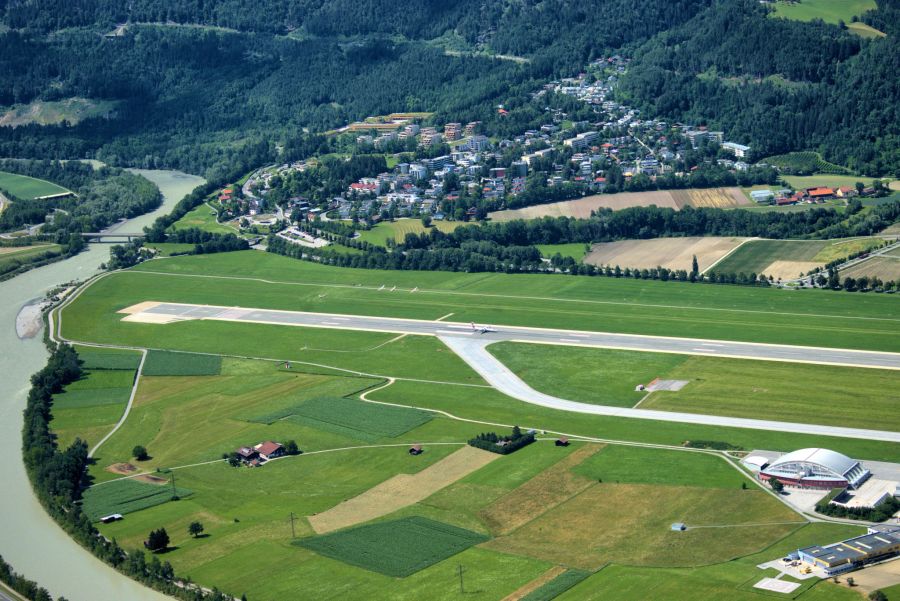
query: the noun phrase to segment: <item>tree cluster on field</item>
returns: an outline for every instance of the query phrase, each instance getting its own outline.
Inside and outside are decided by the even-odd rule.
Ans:
[[[189,601],[224,601],[229,597],[216,590],[208,593],[184,580],[177,578],[171,565],[154,556],[148,561],[142,549],[125,551],[115,540],[106,540],[83,512],[79,503],[88,464],[88,447],[85,441],[77,439],[65,449],[60,449],[51,429],[53,395],[62,391],[64,386],[78,379],[82,372],[77,353],[71,346],[62,343],[58,345],[46,339],[50,354],[46,366],[32,376],[24,417],[23,434],[23,460],[37,498],[51,517],[76,541],[103,561],[125,574],[165,594]]]
[[[514,426],[510,435],[499,435],[494,432],[481,433],[468,441],[468,445],[495,453],[504,455],[512,453],[534,442],[535,438],[533,433],[523,433],[518,426]]]
[[[47,214],[54,213],[53,221],[44,225],[43,232],[59,234],[57,241],[64,244],[68,239],[68,234],[75,232],[97,232],[124,218],[132,218],[157,208],[162,202],[161,193],[153,183],[143,177],[118,168],[104,167],[95,170],[90,164],[73,161],[64,162],[45,160],[0,160],[0,170],[50,181],[77,193],[78,197],[41,200],[25,200],[12,197],[13,201],[0,215],[0,231],[7,231],[44,222]]]
[[[17,593],[30,601],[53,601],[52,595],[44,588],[37,583],[26,578],[22,575],[15,572],[9,564],[0,555],[0,580]],[[57,601],[66,601],[65,597],[60,596]]]

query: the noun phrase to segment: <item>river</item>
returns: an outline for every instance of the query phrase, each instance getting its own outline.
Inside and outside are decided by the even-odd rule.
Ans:
[[[46,587],[55,597],[63,595],[70,601],[163,601],[169,599],[118,573],[78,545],[48,516],[34,496],[21,459],[22,413],[25,407],[30,375],[44,366],[47,356],[41,335],[23,341],[17,337],[15,325],[16,317],[21,306],[44,296],[45,292],[58,284],[75,279],[83,279],[97,272],[99,265],[109,258],[109,244],[90,244],[87,250],[72,258],[30,271],[0,284],[0,455],[3,459],[0,463],[0,554],[18,572]],[[132,170],[157,184],[164,196],[163,205],[153,212],[116,225],[110,230],[139,231],[160,215],[170,212],[175,203],[205,180],[201,178],[174,171]]]

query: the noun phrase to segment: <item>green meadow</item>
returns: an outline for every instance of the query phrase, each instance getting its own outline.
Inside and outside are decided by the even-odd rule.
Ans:
[[[406,218],[393,221],[384,221],[377,224],[368,230],[360,230],[358,240],[385,247],[389,238],[401,244],[408,233],[421,234],[435,229],[445,232],[449,232],[464,224],[463,222],[453,222],[438,220],[433,221],[429,228],[425,228],[420,219]]]
[[[0,189],[5,190],[14,196],[24,200],[28,200],[44,196],[68,192],[69,190],[51,182],[27,176],[5,172],[0,172]]]

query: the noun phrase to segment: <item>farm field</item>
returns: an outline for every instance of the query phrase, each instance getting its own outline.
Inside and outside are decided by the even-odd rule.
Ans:
[[[433,221],[431,226],[427,231],[419,219],[406,218],[393,221],[385,221],[377,224],[369,230],[360,230],[358,240],[385,247],[388,239],[393,238],[397,243],[402,243],[407,233],[421,234],[432,229],[437,229],[444,232],[450,232],[466,223],[437,220]]]
[[[825,173],[806,176],[783,176],[784,180],[796,189],[800,189],[819,186],[834,187],[846,186],[855,187],[855,183],[861,181],[867,185],[871,184],[873,178],[864,176],[850,175],[824,174]]]
[[[886,255],[874,257],[845,270],[840,271],[840,278],[850,277],[857,278],[864,276],[871,278],[876,276],[884,281],[900,281],[900,257],[893,255]]]
[[[51,427],[60,445],[67,446],[78,437],[96,443],[109,431],[120,418],[131,394],[136,368],[135,360],[139,360],[139,354],[125,351],[117,353],[107,353],[87,352],[82,359],[85,372],[81,379],[68,385],[65,390],[53,396],[53,417]]]
[[[665,267],[669,269],[691,271],[692,259],[696,255],[700,270],[704,271],[721,259],[744,242],[747,238],[725,237],[681,237],[679,238],[660,238],[644,240],[629,240],[594,244],[590,252],[585,259],[586,263],[598,266],[615,266],[648,269],[656,267]]]
[[[33,261],[45,253],[53,253],[60,254],[62,246],[55,244],[42,244],[33,246],[19,247],[0,247],[0,273],[12,271],[20,266]]]
[[[173,494],[181,498],[190,496],[192,491],[179,487],[167,486],[164,479],[161,484],[152,484],[140,482],[132,479],[122,479],[91,488],[84,492],[82,505],[84,513],[93,521],[99,521],[102,517],[115,513],[127,514],[168,502],[173,500]]]
[[[780,168],[809,173],[815,172],[824,173],[844,174],[848,173],[848,169],[839,165],[834,164],[824,160],[820,154],[816,152],[807,151],[805,152],[795,152],[767,157],[760,161]],[[787,7],[787,4],[777,4],[778,7]]]
[[[171,229],[175,231],[180,230],[194,228],[213,233],[227,234],[228,233],[237,234],[237,229],[217,222],[215,211],[205,203],[198,206],[187,213],[172,225]]]
[[[834,260],[870,248],[881,243],[880,238],[859,238],[848,240],[752,240],[744,244],[715,267],[717,271],[740,273],[763,273],[778,279],[792,279]]]
[[[43,196],[68,192],[69,190],[51,182],[22,175],[5,172],[0,172],[0,189],[5,190],[14,196],[24,200],[28,200]]]
[[[825,291],[786,292],[779,290],[616,279],[545,275],[417,273],[332,268],[251,251],[224,256],[183,257],[147,262],[138,269],[108,276],[93,284],[63,312],[63,334],[70,339],[158,347],[161,327],[173,349],[291,359],[347,356],[353,353],[320,352],[316,349],[346,350],[367,349],[392,340],[385,335],[274,327],[263,330],[251,324],[192,321],[159,326],[122,322],[117,310],[149,300],[216,304],[226,298],[241,306],[432,319],[452,314],[452,321],[570,328],[575,323],[579,329],[859,348],[892,351],[900,350],[900,344],[890,331],[900,314],[889,296],[836,295]],[[236,338],[240,332],[265,332],[267,344],[248,347]],[[367,366],[369,373],[391,374],[422,373],[391,362],[389,371]],[[410,336],[389,345],[429,344]],[[460,360],[441,356],[440,360],[463,366]],[[377,364],[383,353],[370,353]]]
[[[712,189],[666,190],[639,192],[625,192],[613,194],[597,194],[573,200],[537,205],[516,209],[496,211],[489,214],[489,218],[496,221],[507,221],[517,219],[534,219],[546,216],[556,217],[561,216],[584,218],[589,217],[591,212],[601,208],[609,208],[615,210],[631,207],[652,205],[677,209],[685,205],[719,207],[733,207],[749,204],[749,200],[743,197],[738,188],[717,188]]]
[[[900,373],[895,371],[781,363],[747,360],[514,343],[501,343],[489,347],[490,351],[535,389],[571,400],[618,406],[632,406],[643,398],[641,408],[879,429],[900,430],[900,417],[894,409],[900,401]],[[634,386],[656,378],[690,381],[679,391],[634,392]]]

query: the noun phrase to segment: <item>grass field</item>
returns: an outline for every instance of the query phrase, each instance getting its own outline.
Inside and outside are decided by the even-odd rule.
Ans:
[[[69,190],[51,182],[22,175],[5,172],[0,172],[0,188],[7,191],[14,196],[24,200],[29,200],[38,197],[68,192]]]
[[[544,392],[572,400],[618,406],[632,406],[648,393],[633,391],[636,384],[647,383],[655,377],[690,381],[681,391],[660,391],[651,393],[641,403],[640,408],[701,413],[866,428],[900,430],[900,417],[894,409],[900,401],[900,373],[890,370],[878,370],[680,355],[511,343],[490,346],[490,351],[533,387]]]
[[[117,310],[146,300],[203,303],[229,302],[240,306],[431,319],[452,314],[452,321],[568,328],[621,332],[895,351],[900,350],[900,340],[891,334],[900,312],[891,298],[882,296],[838,295],[822,290],[790,293],[780,290],[571,276],[397,272],[332,268],[252,251],[177,258],[146,262],[138,270],[111,275],[94,284],[63,312],[63,334],[72,339],[158,347],[160,333],[167,334],[167,348],[297,359],[303,347],[353,350],[357,346],[313,346],[338,337],[336,333],[318,334],[306,328],[269,327],[221,322],[184,322],[162,326],[121,322]],[[267,343],[249,345],[238,339],[241,332],[260,332]],[[371,341],[371,347],[391,339],[385,336],[353,334],[357,339]],[[406,365],[395,365],[382,373],[401,374]],[[403,345],[416,337],[408,337],[398,342]]]
[[[820,186],[833,187],[831,188],[845,186],[855,187],[856,182],[862,181],[867,185],[871,184],[873,178],[869,177],[853,175],[821,174],[806,176],[793,176],[787,175],[782,178],[795,189],[801,189]]]
[[[225,234],[229,233],[236,234],[237,230],[234,228],[217,222],[215,211],[205,204],[201,204],[190,211],[172,225],[171,229],[177,231],[177,230],[194,228],[213,233],[220,233]]]
[[[589,355],[587,349],[579,349],[573,353],[569,347],[551,347],[543,345],[503,342],[490,345],[489,351],[524,380],[540,390],[562,397],[602,405],[631,407],[648,393],[634,390],[638,384],[647,384],[654,379],[670,371],[685,360],[685,356],[613,350],[605,350]]]
[[[394,577],[403,578],[441,561],[485,540],[482,535],[425,518],[407,518],[399,520],[363,526],[340,532],[301,540],[297,544],[323,555],[337,559],[346,563]]]
[[[557,253],[564,257],[571,257],[578,263],[582,262],[586,254],[589,245],[578,243],[570,243],[566,244],[554,244],[536,245],[542,256],[543,257],[549,259]]]
[[[394,221],[386,221],[377,224],[369,230],[362,230],[358,239],[364,241],[381,246],[386,246],[388,238],[393,238],[397,243],[402,243],[407,233],[421,234],[427,230],[419,219],[405,218]],[[445,232],[451,231],[466,223],[435,220],[429,230],[436,229]]]
[[[859,238],[850,240],[752,240],[745,243],[715,266],[716,271],[739,273],[763,273],[778,278],[794,278],[828,262],[874,246],[882,242],[877,238]]]
[[[132,366],[135,357],[139,360],[139,355],[135,353],[86,354],[82,368],[88,368],[80,379],[68,385],[65,390],[54,395],[51,427],[61,446],[67,446],[78,437],[89,442],[96,442],[109,431],[120,418],[132,391],[136,366]]]
[[[220,355],[210,355],[152,350],[148,352],[143,371],[146,376],[203,376],[220,375],[222,359]]]
[[[127,514],[168,502],[173,500],[173,490],[171,486],[144,483],[129,479],[123,479],[90,488],[84,492],[82,508],[85,514],[93,521],[98,521],[101,517],[115,513]],[[179,487],[175,487],[174,494],[181,498],[191,495],[192,491]]]
[[[373,405],[357,400],[338,397],[321,397],[311,399],[293,407],[287,407],[278,412],[256,417],[249,421],[269,424],[284,419],[357,440],[371,443],[383,438],[394,438],[422,425],[432,419],[433,414],[427,412],[409,409]]]
[[[802,0],[798,2],[787,2],[779,1],[774,4],[775,10],[772,15],[800,21],[811,21],[815,19],[821,19],[828,23],[836,24],[840,21],[850,24],[852,16],[860,16],[868,10],[874,10],[876,6],[874,0]]]
[[[158,250],[160,256],[167,257],[177,254],[188,253],[193,251],[196,245],[187,243],[146,243],[145,247]]]

